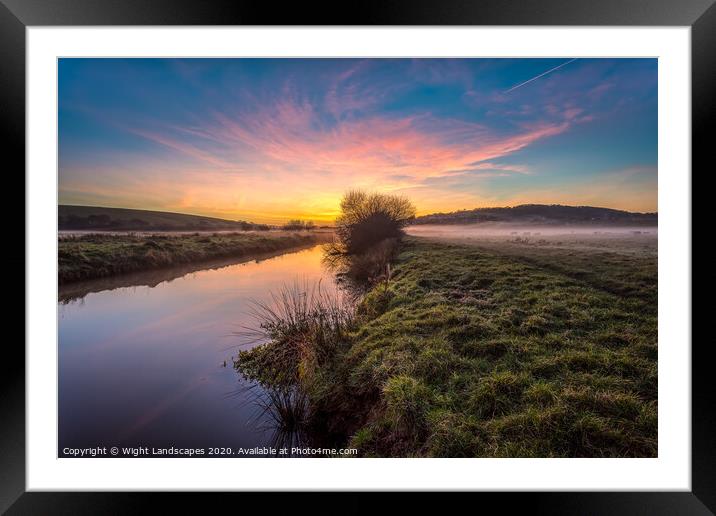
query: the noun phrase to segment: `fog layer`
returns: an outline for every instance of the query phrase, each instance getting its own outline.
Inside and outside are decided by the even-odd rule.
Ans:
[[[632,226],[552,225],[520,225],[504,223],[477,223],[479,224],[455,225],[419,225],[409,226],[406,230],[409,235],[439,238],[511,237],[568,236],[568,235],[583,236],[593,235],[602,237],[639,236],[657,236],[657,227]]]

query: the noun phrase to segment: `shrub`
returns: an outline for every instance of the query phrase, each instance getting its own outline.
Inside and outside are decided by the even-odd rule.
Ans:
[[[353,254],[364,252],[385,239],[403,237],[403,227],[416,216],[416,209],[408,199],[395,195],[375,193],[371,194],[357,190],[346,192],[340,204],[341,213],[336,220],[336,233],[346,253]]]

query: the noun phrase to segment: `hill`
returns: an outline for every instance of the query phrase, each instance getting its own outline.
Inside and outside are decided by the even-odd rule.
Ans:
[[[492,222],[529,224],[596,224],[619,225],[656,225],[658,221],[658,213],[638,213],[599,207],[554,205],[527,204],[513,207],[503,207],[481,208],[444,213],[438,213],[417,217],[412,224],[466,224]]]
[[[85,206],[58,205],[58,225],[60,230],[132,230],[136,231],[209,230],[267,230],[270,226],[242,221],[235,221],[210,217],[167,212],[132,209]]]

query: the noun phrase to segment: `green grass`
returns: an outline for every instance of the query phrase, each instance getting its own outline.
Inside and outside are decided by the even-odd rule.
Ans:
[[[318,232],[304,233],[259,232],[252,233],[177,234],[169,235],[95,234],[60,238],[58,242],[58,279],[60,284],[86,279],[105,277],[124,273],[161,268],[221,258],[241,257],[253,254],[266,253],[308,245],[326,241],[330,234]]]
[[[315,415],[329,421],[328,426],[342,429],[347,445],[358,448],[360,456],[511,457],[655,457],[657,453],[657,278],[655,246],[640,247],[619,241],[598,246],[559,242],[532,244],[509,242],[444,243],[413,238],[405,240],[388,284],[377,285],[361,302],[350,334],[336,349],[335,356],[320,366],[309,389]]]

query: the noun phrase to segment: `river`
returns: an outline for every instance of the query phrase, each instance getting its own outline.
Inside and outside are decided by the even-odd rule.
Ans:
[[[270,293],[287,284],[316,284],[320,279],[322,288],[335,289],[334,277],[322,264],[321,245],[276,256],[186,273],[168,270],[137,274],[125,285],[104,281],[91,282],[61,288],[58,306],[59,330],[59,455],[65,457],[64,448],[117,447],[205,448],[216,447],[249,448],[269,445],[274,432],[268,420],[260,415],[254,396],[260,395],[232,366],[232,359],[246,343],[233,333],[255,323],[249,314],[253,301],[270,301]]]

